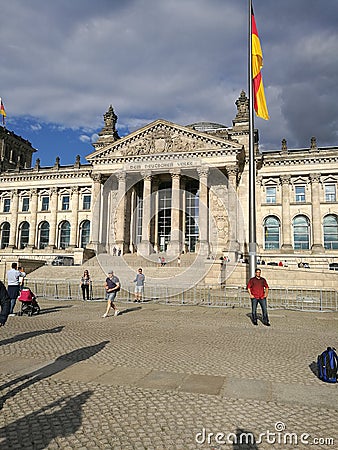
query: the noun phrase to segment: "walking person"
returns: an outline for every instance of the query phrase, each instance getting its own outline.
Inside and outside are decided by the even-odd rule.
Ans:
[[[132,281],[136,283],[135,286],[135,297],[134,302],[139,302],[139,304],[142,300],[144,290],[145,276],[142,272],[142,268],[139,268],[135,278],[135,279]]]
[[[83,301],[88,300],[90,300],[90,291],[91,279],[88,270],[85,270],[82,277],[81,276],[80,286],[82,291]]]
[[[117,308],[114,302],[118,291],[120,290],[120,281],[118,277],[114,275],[113,271],[109,271],[107,279],[106,277],[105,285],[107,302],[107,308],[105,314],[101,317],[105,318],[107,317],[111,307],[113,308],[114,312],[114,316],[118,315],[120,311]]]
[[[267,309],[267,300],[269,289],[269,287],[265,278],[261,277],[261,270],[257,267],[255,271],[255,276],[250,279],[247,285],[247,289],[249,293],[251,301],[252,309],[252,321],[254,325],[258,325],[257,320],[257,306],[259,302],[262,310],[263,320],[263,325],[270,326]]]
[[[20,275],[20,271],[18,270],[17,263],[13,263],[12,262],[11,269],[7,271],[8,288],[8,292],[11,302],[10,308],[10,312],[9,316],[15,316],[14,310],[17,298],[18,298],[20,289],[20,284],[19,279]]]
[[[4,284],[0,280],[0,304],[1,308],[0,317],[0,327],[5,325],[6,322],[10,312],[11,302],[8,292]]]
[[[19,282],[19,287],[20,291],[23,289],[24,285],[24,281],[26,276],[26,272],[25,272],[23,267],[21,265],[19,268],[18,266],[19,273],[20,271]]]

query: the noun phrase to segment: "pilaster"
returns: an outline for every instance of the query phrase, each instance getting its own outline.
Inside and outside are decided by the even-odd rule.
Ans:
[[[282,186],[282,216],[281,237],[282,243],[281,247],[281,251],[285,253],[289,253],[293,252],[292,240],[291,235],[291,226],[290,203],[290,195],[291,177],[288,175],[282,175],[280,179]]]
[[[320,188],[321,174],[310,174],[311,191],[312,223],[312,248],[311,246],[312,253],[324,253],[324,248],[322,242],[322,229],[320,207]]]
[[[17,236],[17,229],[18,209],[19,197],[18,190],[16,189],[12,191],[11,196],[11,207],[10,212],[11,216],[10,223],[10,234],[9,245],[8,247],[12,249],[16,248]]]
[[[50,250],[56,248],[57,222],[58,199],[58,192],[57,187],[52,187],[50,190],[50,209],[51,213],[50,218],[50,224],[49,243],[47,247],[46,248]]]
[[[32,249],[36,247],[36,240],[35,242],[36,236],[37,214],[38,195],[37,190],[38,189],[31,189],[30,194],[31,195],[30,206],[31,211],[30,218],[30,230],[28,248]]]

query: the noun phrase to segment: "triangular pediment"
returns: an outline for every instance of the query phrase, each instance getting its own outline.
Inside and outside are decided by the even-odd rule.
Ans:
[[[101,162],[114,159],[131,159],[134,157],[165,154],[172,153],[177,154],[184,153],[187,157],[191,154],[223,150],[229,153],[236,153],[243,147],[235,141],[218,137],[183,126],[172,123],[162,119],[159,119],[108,145],[99,146],[94,144],[96,150],[85,158],[90,162]]]

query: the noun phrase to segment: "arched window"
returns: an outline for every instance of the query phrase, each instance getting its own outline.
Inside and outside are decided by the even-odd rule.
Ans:
[[[89,243],[90,235],[90,221],[88,220],[84,220],[80,225],[80,247],[82,248],[86,248],[87,244]]]
[[[280,247],[280,222],[278,218],[274,216],[270,216],[265,219],[264,224],[264,248],[267,249],[279,249]]]
[[[4,222],[1,224],[0,231],[1,249],[7,248],[9,244],[10,230],[10,226],[9,222]]]
[[[49,243],[49,238],[50,226],[48,222],[46,221],[44,221],[40,223],[38,231],[38,248],[40,249],[44,249]]]
[[[19,249],[23,249],[26,247],[27,247],[29,240],[29,234],[30,226],[28,222],[26,221],[24,222],[22,222],[19,227]]]
[[[338,249],[338,220],[337,216],[333,215],[328,215],[324,217],[323,225],[324,243],[324,245],[325,249],[329,249],[330,250],[334,249]]]
[[[294,249],[306,250],[310,248],[310,226],[309,221],[307,217],[302,215],[294,217],[293,222],[294,245]]]
[[[70,223],[67,221],[62,221],[59,227],[59,247],[60,249],[64,249],[68,247],[70,244]]]

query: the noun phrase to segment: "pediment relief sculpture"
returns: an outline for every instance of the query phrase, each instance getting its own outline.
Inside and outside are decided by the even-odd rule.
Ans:
[[[99,160],[108,157],[123,157],[167,153],[188,153],[205,150],[232,149],[238,150],[239,146],[236,142],[230,142],[224,139],[207,136],[184,127],[177,127],[161,122],[148,128],[144,128],[121,139],[108,147],[104,149],[99,149],[94,153],[88,156],[87,159],[92,160]]]

